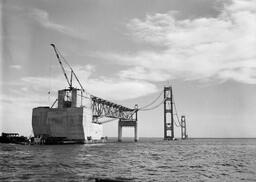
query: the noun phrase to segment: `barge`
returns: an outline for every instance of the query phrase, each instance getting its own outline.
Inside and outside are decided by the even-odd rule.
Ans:
[[[32,115],[32,127],[34,135],[33,142],[35,144],[54,144],[77,143],[86,143],[92,141],[101,141],[103,137],[103,128],[101,124],[97,122],[97,116],[95,121],[95,116],[93,118],[91,97],[83,95],[86,94],[84,89],[71,66],[64,60],[64,61],[70,70],[70,79],[67,75],[61,59],[61,55],[58,51],[54,44],[51,44],[55,52],[57,58],[67,82],[69,87],[58,91],[58,96],[57,98],[51,107],[47,107],[41,106],[33,108]],[[80,89],[73,87],[73,78],[76,80],[80,87]],[[55,109],[54,106],[57,102],[58,104]]]
[[[54,44],[50,44],[53,48],[69,87],[58,91],[58,94],[57,98],[51,107],[40,106],[32,109],[32,125],[34,136],[33,143],[46,144],[55,144],[78,143],[92,143],[105,142],[106,138],[103,135],[103,128],[102,124],[108,122],[119,119],[118,137],[121,142],[122,127],[134,127],[135,133],[135,141],[137,141],[137,114],[138,110],[137,105],[132,109],[106,100],[87,93],[83,87],[71,66],[69,64],[59,52]],[[70,73],[71,73],[69,78],[63,65],[64,62],[69,69]],[[79,88],[73,87],[73,77],[79,86]],[[99,118],[112,118],[109,120],[99,122]],[[53,106],[57,103],[57,107]]]
[[[29,142],[28,138],[27,138],[23,136],[19,136],[19,134],[17,133],[4,133],[4,131],[0,137],[0,143],[8,143],[23,144],[29,144]]]
[[[103,136],[103,128],[101,124],[93,122],[92,112],[90,99],[80,99],[79,89],[73,88],[68,89],[58,90],[58,105],[56,108],[50,107],[45,107],[41,106],[39,107],[33,108],[32,115],[32,125],[34,136],[34,143],[45,144],[54,144],[77,143],[86,143],[97,140],[102,140]],[[79,99],[82,103],[78,103]]]

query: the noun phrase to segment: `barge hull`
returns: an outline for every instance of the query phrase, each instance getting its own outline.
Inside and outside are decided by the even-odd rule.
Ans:
[[[41,137],[45,138],[49,137],[56,138],[64,138],[65,141],[70,141],[79,143],[83,143],[87,140],[100,140],[103,135],[103,130],[102,125],[98,124],[92,122],[92,117],[88,111],[85,107],[57,108],[42,107],[38,107],[33,109],[32,118],[32,125],[35,138],[36,137]]]

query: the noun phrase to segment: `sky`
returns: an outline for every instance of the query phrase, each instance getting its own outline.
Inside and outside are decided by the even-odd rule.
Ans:
[[[164,86],[171,85],[179,117],[185,114],[187,121],[187,129],[189,137],[256,137],[256,16],[256,1],[252,0],[108,0],[78,0],[74,1],[64,0],[0,0],[0,17],[1,21],[0,36],[1,43],[0,70],[0,132],[17,132],[27,136],[32,134],[32,108],[51,105],[55,99],[56,91],[68,86],[50,44],[54,43],[65,58],[71,65],[87,91],[95,95],[125,106],[133,108],[135,104],[142,106],[146,105],[159,95]],[[138,115],[139,137],[163,137],[163,105],[151,111],[140,111]],[[117,120],[104,125],[104,136],[117,136]],[[133,130],[129,128],[123,131],[125,136],[133,136]],[[180,137],[180,128],[175,128],[175,137]]]

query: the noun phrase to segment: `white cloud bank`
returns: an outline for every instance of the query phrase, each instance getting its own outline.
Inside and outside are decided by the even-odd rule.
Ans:
[[[30,14],[34,20],[35,20],[41,25],[46,28],[54,30],[66,35],[77,38],[82,39],[87,39],[87,36],[70,27],[64,25],[51,21],[49,17],[49,13],[46,11],[40,9],[34,8],[30,13]]]
[[[91,65],[87,65],[83,66],[73,66],[73,69],[75,72],[86,91],[93,95],[101,97],[105,99],[114,100],[124,100],[131,99],[147,95],[158,91],[156,85],[143,81],[136,81],[128,79],[123,79],[107,77],[93,77],[92,75],[95,71],[95,67]],[[18,80],[8,83],[9,90],[8,95],[2,95],[2,101],[13,104],[21,102],[26,103],[47,104],[47,92],[51,90],[52,97],[56,97],[57,91],[58,90],[69,87],[63,74],[61,72],[60,68],[59,68],[58,74],[46,77],[23,77]],[[79,86],[75,79],[73,79],[73,86],[79,88]],[[68,77],[69,75],[68,71],[67,73]],[[52,102],[55,100],[52,98]]]
[[[133,36],[136,40],[156,46],[163,47],[163,51],[149,51],[145,50],[132,54],[104,54],[104,56],[119,63],[134,66],[130,69],[121,71],[120,76],[124,78],[129,78],[154,81],[162,81],[174,78],[189,80],[196,80],[205,81],[215,80],[219,81],[234,80],[245,83],[252,84],[256,84],[256,1],[252,0],[234,0],[229,4],[225,4],[221,12],[217,17],[188,19],[179,20],[175,18],[175,13],[171,12],[164,14],[147,15],[144,20],[135,18],[130,21],[127,26],[131,31]]]

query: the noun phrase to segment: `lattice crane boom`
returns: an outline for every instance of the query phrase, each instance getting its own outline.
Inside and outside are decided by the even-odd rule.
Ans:
[[[68,77],[65,70],[61,60],[58,52],[55,45],[54,44],[50,44],[53,48],[57,58],[62,70],[66,80],[68,84],[70,89],[72,88],[72,81],[69,81]]]
[[[73,76],[74,76],[78,83],[80,87],[83,92],[85,91],[81,83],[76,75],[74,71],[67,61],[66,62],[64,58],[63,58],[65,63],[66,63],[69,68],[71,72],[70,79],[68,77],[66,73],[65,69],[61,60],[61,56],[56,47],[54,44],[51,44],[51,45],[53,48],[59,63],[62,69],[64,75],[71,91],[73,88],[73,83],[72,79],[73,81]]]

